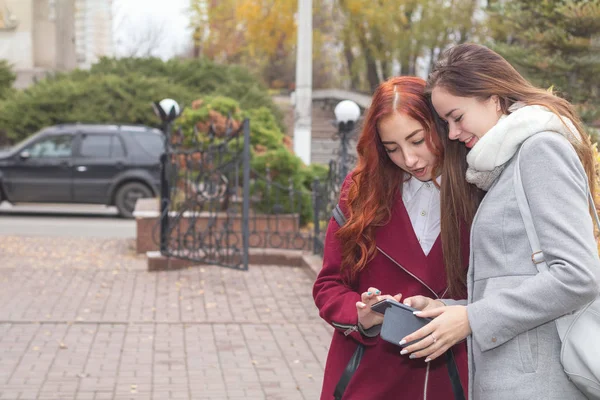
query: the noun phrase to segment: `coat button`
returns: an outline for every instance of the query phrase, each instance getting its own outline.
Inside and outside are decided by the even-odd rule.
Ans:
[[[494,343],[498,342],[497,341],[497,338],[496,337],[492,337],[491,341]]]

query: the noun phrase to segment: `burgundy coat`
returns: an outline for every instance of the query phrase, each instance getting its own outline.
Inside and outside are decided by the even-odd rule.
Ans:
[[[368,339],[355,330],[345,337],[344,331],[358,323],[356,304],[360,299],[360,293],[367,291],[369,287],[376,287],[384,294],[394,295],[402,292],[403,298],[418,295],[433,297],[426,285],[441,297],[446,290],[446,276],[443,264],[441,241],[439,236],[427,257],[424,253],[412,228],[408,214],[399,193],[395,198],[390,222],[376,231],[376,243],[385,254],[378,250],[374,258],[358,276],[352,287],[343,284],[340,276],[341,246],[335,235],[339,227],[332,217],[327,229],[323,265],[314,285],[313,295],[321,317],[335,328],[326,363],[321,400],[332,400],[334,391],[341,375],[359,342],[366,346],[362,360],[346,389],[342,400],[388,399],[429,400],[450,400],[454,399],[444,355],[429,363],[429,372],[423,359],[412,360],[399,354],[401,348],[378,337]],[[464,341],[452,347],[454,353],[465,394],[467,393],[468,378],[466,345]],[[468,261],[468,242],[462,245],[464,259]],[[347,216],[346,202],[340,201],[340,206]],[[465,231],[461,237],[469,238]]]

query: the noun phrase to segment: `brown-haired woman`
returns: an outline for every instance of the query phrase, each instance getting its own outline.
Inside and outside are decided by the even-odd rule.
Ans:
[[[437,340],[427,339],[405,349],[414,358],[426,357],[426,361],[435,360],[449,347],[469,336],[470,399],[586,399],[565,374],[560,361],[561,343],[555,323],[556,319],[581,308],[596,298],[599,290],[597,272],[600,268],[587,194],[588,189],[595,190],[595,174],[591,145],[573,108],[566,100],[531,85],[502,57],[485,46],[464,43],[445,52],[431,74],[428,84],[435,110],[448,124],[448,138],[471,149],[467,157],[468,167],[466,179],[487,192],[473,221],[471,233],[471,254],[468,276],[468,303],[446,302],[448,306],[425,310],[419,315],[435,318],[430,324],[405,338],[407,342],[429,335]],[[541,250],[533,253],[529,238],[532,231],[524,222],[519,204],[519,176],[521,181]],[[459,178],[464,174],[459,165],[444,163],[445,173],[453,175],[457,188],[468,184]],[[420,297],[404,300],[417,309],[426,304],[440,305]],[[469,201],[457,194],[449,204],[460,205]],[[450,146],[446,152],[452,152],[457,146]]]
[[[442,252],[440,233],[440,198],[438,185],[442,155],[442,147],[437,132],[433,113],[424,94],[425,80],[413,77],[397,77],[382,83],[375,92],[357,144],[358,166],[345,180],[339,204],[348,221],[341,227],[331,218],[326,235],[323,267],[314,285],[313,295],[321,317],[335,328],[326,364],[321,399],[333,400],[335,387],[359,343],[365,345],[364,355],[343,396],[343,400],[384,399],[454,399],[445,360],[425,364],[422,360],[409,360],[399,354],[399,347],[381,340],[377,335],[382,321],[382,315],[370,311],[370,305],[383,298],[393,296],[398,300],[403,296],[425,295],[431,297],[451,296],[459,299],[465,297],[465,275],[468,252],[467,233],[463,230],[462,252],[453,252],[450,261]],[[466,380],[465,346],[461,344],[453,348],[463,386]]]

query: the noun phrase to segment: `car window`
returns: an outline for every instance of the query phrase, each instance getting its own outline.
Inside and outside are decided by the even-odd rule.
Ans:
[[[26,149],[29,153],[31,158],[55,158],[70,157],[72,153],[72,135],[57,135],[42,139]]]
[[[125,156],[125,153],[122,142],[119,137],[115,135],[111,135],[111,157],[114,158],[121,158]]]
[[[133,136],[138,147],[148,154],[154,157],[159,157],[164,151],[164,139],[162,133],[150,132],[139,132],[131,131],[126,134]]]
[[[111,154],[111,143],[112,135],[102,135],[86,134],[82,136],[80,151],[80,156],[90,158],[110,158]]]

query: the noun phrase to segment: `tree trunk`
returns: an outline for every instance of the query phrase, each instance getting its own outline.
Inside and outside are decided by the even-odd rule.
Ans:
[[[350,79],[350,89],[355,90],[359,90],[360,85],[360,81],[358,75],[354,69],[355,57],[352,51],[352,48],[349,37],[345,35],[343,44],[344,46],[344,51],[343,51],[347,66]]]
[[[373,53],[363,34],[360,39],[363,54],[367,70],[367,80],[371,93],[375,91],[380,82],[377,71],[377,63]]]
[[[417,59],[416,55],[412,55],[409,64],[409,75],[414,76],[416,75],[416,67]]]

